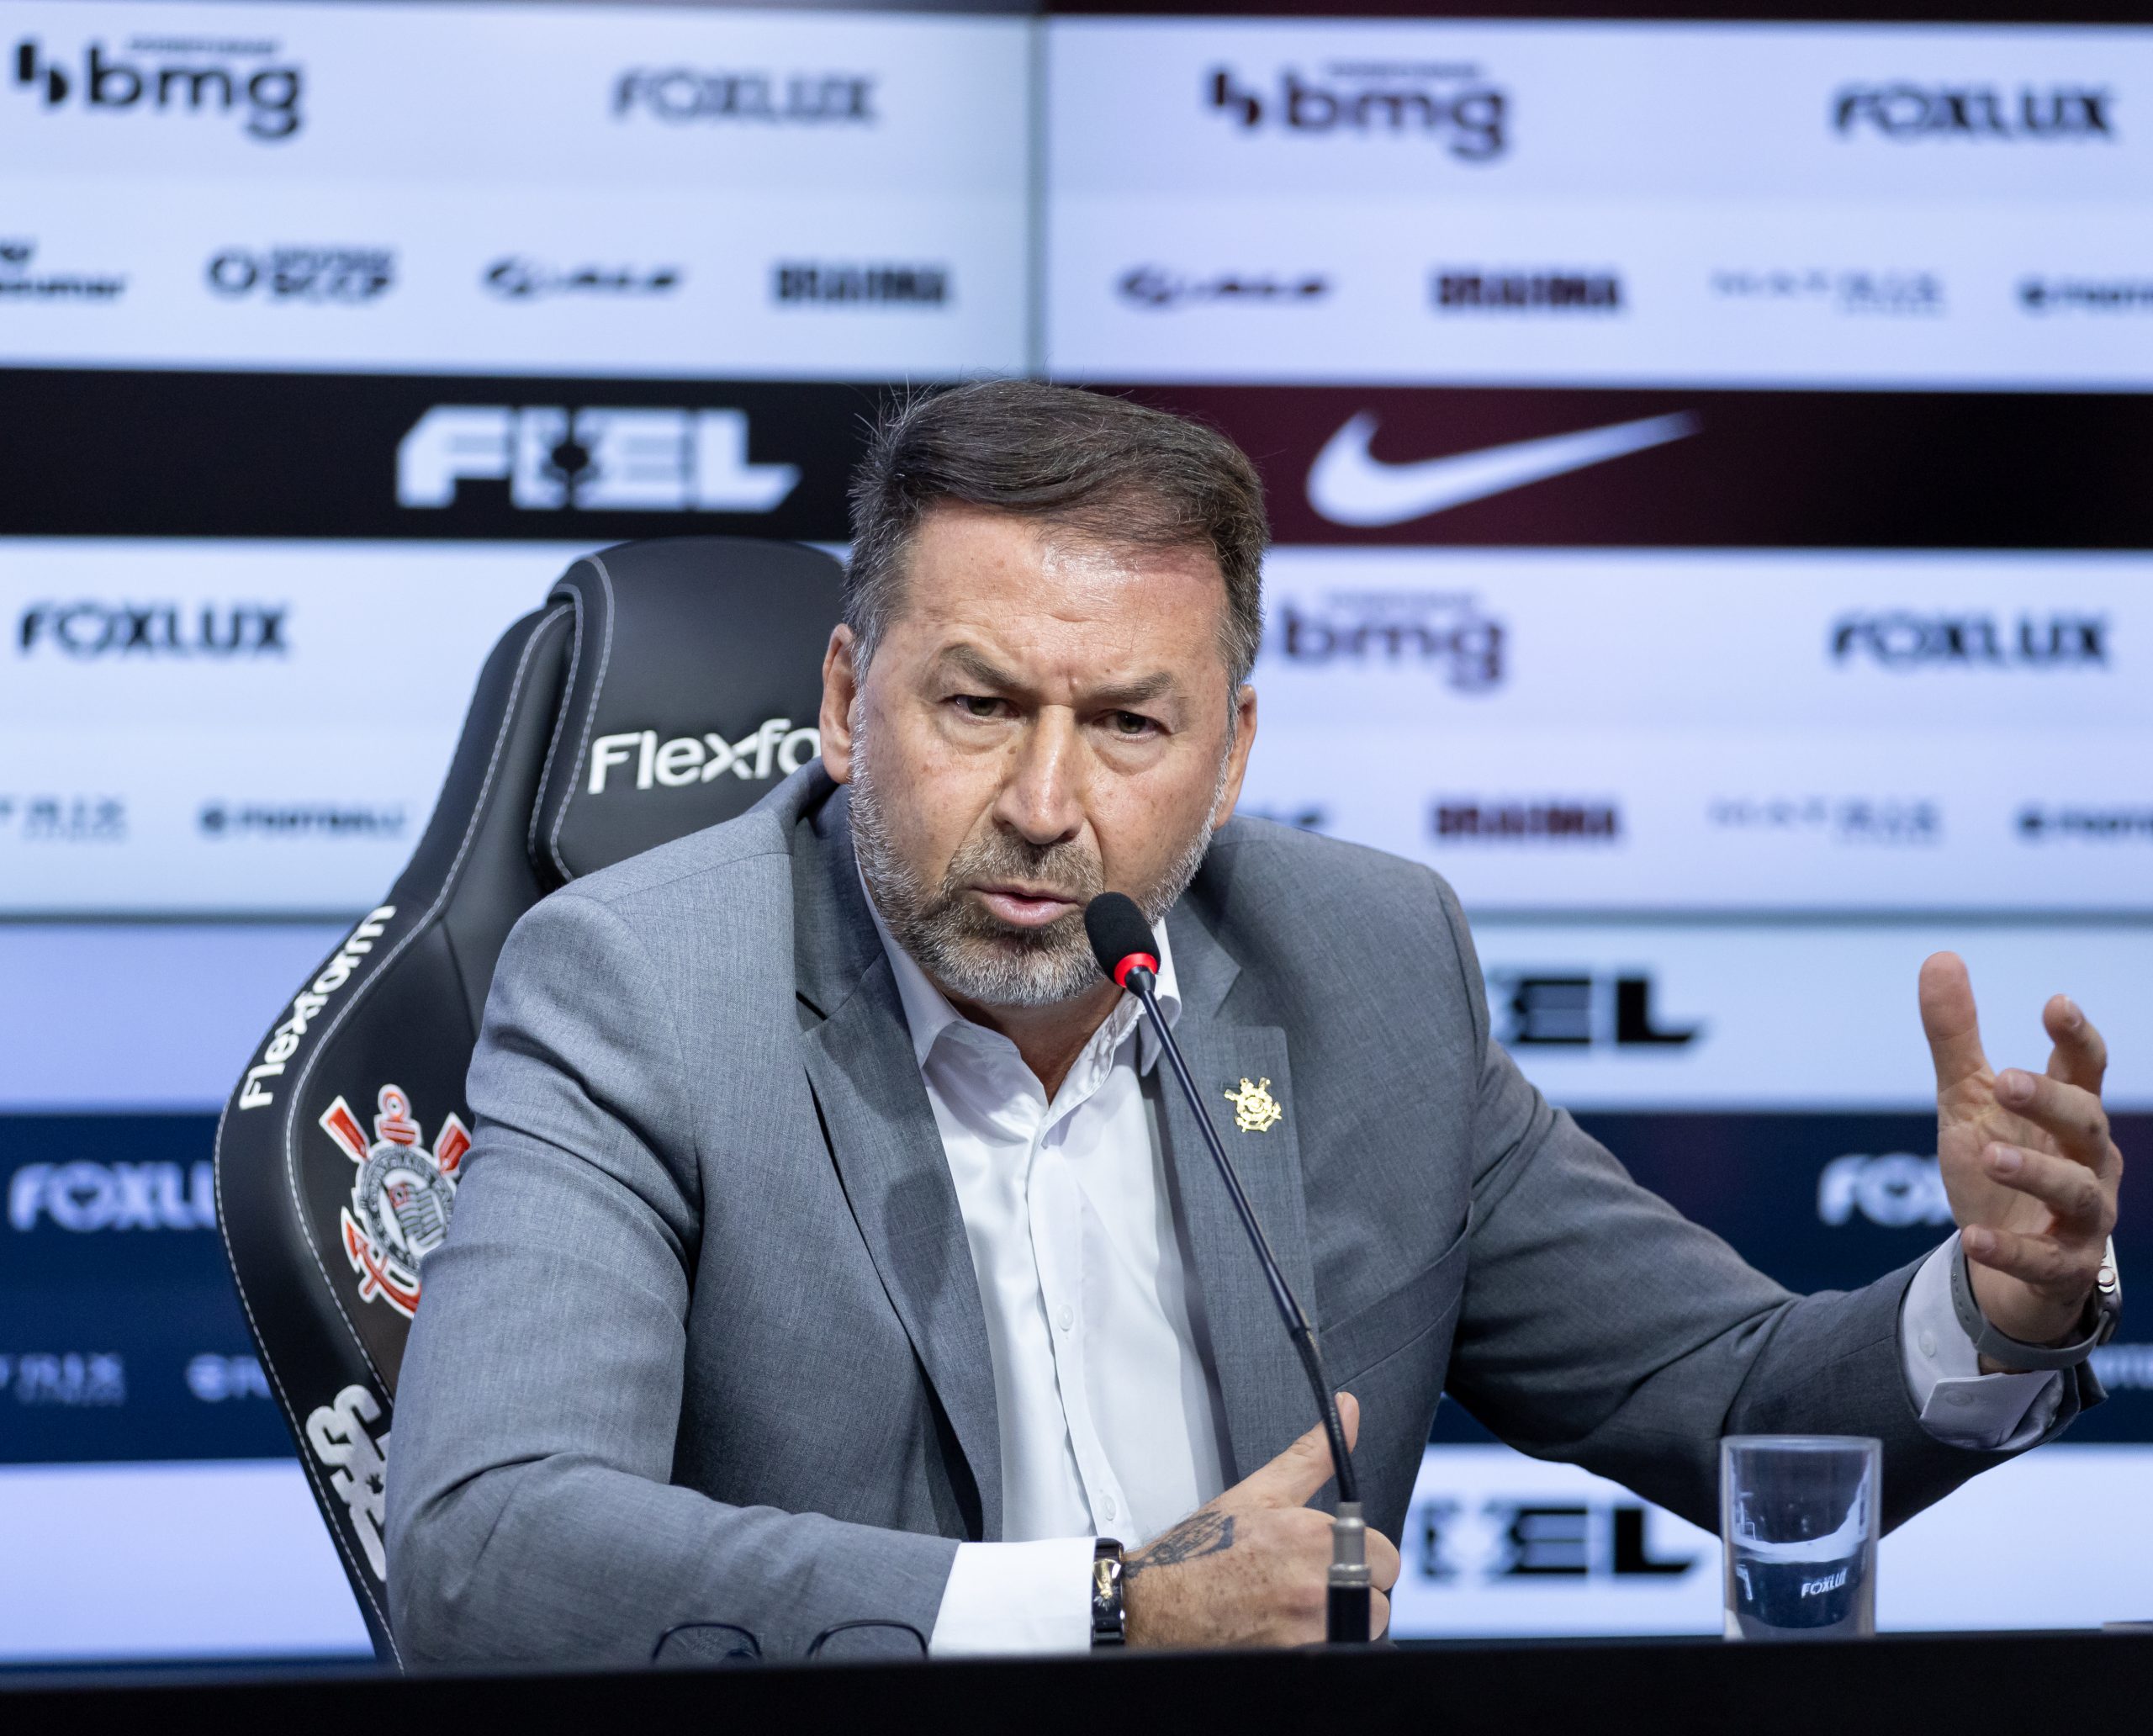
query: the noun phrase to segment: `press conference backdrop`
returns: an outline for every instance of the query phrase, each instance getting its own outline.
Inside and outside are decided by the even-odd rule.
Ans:
[[[907,384],[1032,371],[1209,417],[1262,464],[1278,526],[1249,809],[1424,860],[1452,877],[1475,920],[1498,1035],[1644,1179],[1795,1287],[1860,1283],[1946,1233],[1914,972],[1941,945],[1969,956],[1997,1059],[2039,1063],[2039,1004],[2065,987],[2110,1032],[2125,1149],[2153,1129],[2153,29],[1968,24],[1182,20],[495,6],[156,3],[0,4],[0,1659],[261,1656],[357,1650],[363,1634],[254,1359],[220,1260],[209,1166],[215,1112],[249,1049],[342,929],[379,899],[422,829],[484,650],[576,552],[625,537],[711,530],[837,542],[863,415]],[[1447,1405],[1407,1526],[1397,1627],[1416,1634],[1713,1630],[1714,1542],[1610,1485],[1511,1454]],[[1885,1544],[1881,1612],[1887,1626],[2082,1624],[2153,1609],[2153,1347],[2142,1318],[2098,1358],[2113,1398],[2059,1447],[1983,1479]],[[812,720],[777,718],[710,763],[761,786],[782,775]],[[2125,1272],[2153,1271],[2152,1189],[2135,1188],[2118,1238]],[[668,786],[620,766],[622,799],[662,803]]]

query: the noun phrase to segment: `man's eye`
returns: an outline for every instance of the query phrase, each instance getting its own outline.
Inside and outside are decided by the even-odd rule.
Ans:
[[[1114,733],[1122,736],[1133,738],[1149,734],[1156,727],[1152,719],[1131,712],[1121,711],[1111,714],[1110,722]]]
[[[1000,715],[1001,700],[990,696],[960,695],[956,696],[955,702],[966,716],[979,719],[991,719]]]

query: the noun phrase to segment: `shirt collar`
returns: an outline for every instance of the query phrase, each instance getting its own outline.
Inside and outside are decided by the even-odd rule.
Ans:
[[[862,892],[893,974],[909,1030],[917,1064],[924,1070],[932,1051],[946,1030],[969,1023],[891,934],[862,878]],[[1154,927],[1160,956],[1156,994],[1169,1028],[1177,1024],[1181,1003],[1166,926],[1162,923]],[[1102,1027],[1115,1046],[1140,1016],[1140,1005],[1131,994],[1118,1003]],[[1139,1072],[1148,1072],[1156,1061],[1159,1044],[1156,1033],[1145,1020],[1140,1035]]]

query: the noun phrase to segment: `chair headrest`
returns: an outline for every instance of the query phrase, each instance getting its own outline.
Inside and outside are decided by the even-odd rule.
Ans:
[[[713,536],[622,544],[576,561],[553,589],[548,601],[572,604],[575,625],[567,691],[532,809],[529,840],[532,860],[544,882],[553,887],[748,811],[782,778],[818,754],[819,667],[830,630],[838,617],[841,565],[829,555],[804,546]]]

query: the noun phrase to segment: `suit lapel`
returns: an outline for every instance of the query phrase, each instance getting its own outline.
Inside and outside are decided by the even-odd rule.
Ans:
[[[796,959],[805,1017],[828,1013],[801,1032],[802,1056],[848,1202],[887,1294],[954,1432],[980,1496],[981,1538],[997,1539],[1002,1522],[998,1420],[985,1319],[959,1206],[896,986],[858,886],[841,794],[795,835]]]
[[[1168,1175],[1196,1277],[1231,1448],[1230,1483],[1251,1474],[1312,1425],[1314,1417],[1304,1376],[1254,1254],[1182,1093],[1160,1061],[1156,1084]],[[1176,918],[1171,929],[1176,971],[1182,992],[1182,1010],[1174,1035],[1290,1288],[1314,1318],[1315,1301],[1294,1100],[1285,1032],[1274,1026],[1233,1024],[1220,1010],[1239,968],[1210,934],[1193,920]],[[1242,1130],[1225,1093],[1240,1088],[1262,1080],[1284,1114],[1266,1130]]]

